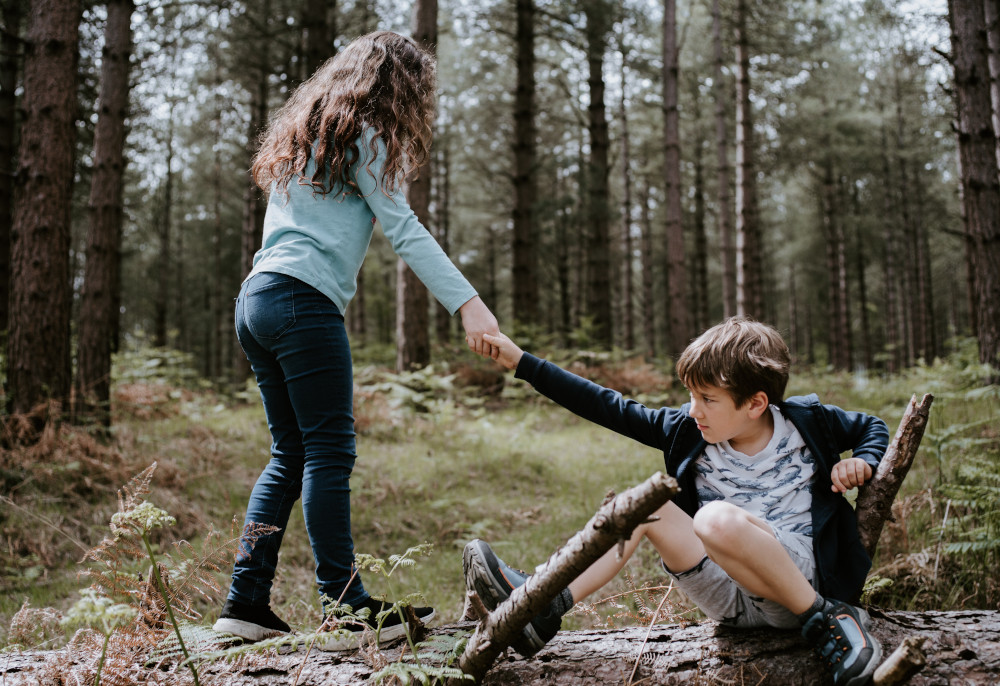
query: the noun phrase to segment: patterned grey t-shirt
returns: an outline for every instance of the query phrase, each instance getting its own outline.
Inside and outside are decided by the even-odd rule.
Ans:
[[[768,522],[776,533],[789,533],[804,536],[812,536],[811,501],[811,489],[817,466],[802,437],[792,423],[784,417],[776,406],[770,405],[774,421],[774,433],[767,446],[755,456],[749,456],[735,450],[726,442],[707,445],[703,458],[697,461],[695,482],[700,502],[705,503],[716,500],[725,500]]]

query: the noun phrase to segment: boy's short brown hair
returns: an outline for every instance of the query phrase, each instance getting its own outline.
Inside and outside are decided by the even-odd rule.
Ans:
[[[686,348],[676,363],[676,371],[680,380],[689,389],[710,385],[720,387],[729,393],[737,407],[742,407],[757,391],[764,391],[770,404],[782,401],[789,374],[790,356],[788,348],[782,337],[773,327],[742,316],[737,315],[705,331]]]

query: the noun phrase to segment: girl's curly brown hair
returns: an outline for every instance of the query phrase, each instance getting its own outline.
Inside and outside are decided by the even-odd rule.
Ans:
[[[436,74],[434,58],[409,38],[393,32],[379,31],[360,37],[322,65],[312,76],[300,85],[273,118],[264,134],[251,168],[254,181],[262,190],[269,191],[273,183],[280,192],[297,175],[299,184],[312,186],[314,194],[361,192],[349,175],[350,166],[360,158],[358,142],[364,132],[368,143],[368,172],[374,176],[370,164],[375,158],[378,138],[384,142],[386,151],[379,185],[387,195],[395,192],[404,178],[415,170],[427,159],[431,140]],[[317,159],[316,171],[306,179],[305,168],[312,155]],[[369,129],[376,135],[367,137]]]

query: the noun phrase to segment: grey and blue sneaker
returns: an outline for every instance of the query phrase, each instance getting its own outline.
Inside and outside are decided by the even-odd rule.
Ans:
[[[827,600],[821,609],[813,613],[803,625],[802,634],[812,645],[832,675],[837,686],[860,686],[869,683],[881,659],[882,651],[880,643],[869,633],[870,617],[864,610],[841,602],[832,602]]]
[[[475,591],[488,609],[492,611],[509,597],[514,589],[524,584],[529,575],[522,571],[511,567],[498,558],[486,542],[476,539],[466,545],[463,554],[463,566],[467,587]],[[546,611],[535,616],[522,632],[521,637],[511,646],[521,655],[529,657],[538,652],[560,630],[563,611],[558,610],[558,602],[562,599],[557,597]],[[571,600],[567,609],[573,605]],[[569,594],[567,589],[563,594]]]

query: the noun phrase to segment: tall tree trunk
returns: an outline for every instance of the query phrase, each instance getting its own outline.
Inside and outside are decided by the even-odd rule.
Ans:
[[[77,101],[76,76],[81,8],[79,0],[32,0],[29,11],[24,70],[24,123],[21,129],[11,248],[12,276],[8,362],[9,412],[25,414],[49,399],[64,404],[68,401],[71,385],[70,319],[72,298],[69,265],[71,204],[74,162]]]
[[[829,364],[836,369],[843,370],[848,368],[849,364],[846,360],[845,337],[842,314],[844,306],[840,275],[840,258],[843,253],[843,243],[839,217],[835,215],[836,199],[836,187],[832,160],[828,153],[822,161],[823,173],[821,199],[821,219],[825,244],[827,288],[827,336],[829,356]],[[831,147],[827,138],[821,147],[827,151]]]
[[[665,208],[665,226],[667,277],[667,289],[669,296],[664,299],[668,320],[668,354],[676,356],[682,352],[692,338],[688,300],[687,296],[688,286],[681,198],[680,151],[680,135],[678,101],[679,55],[676,30],[676,0],[664,0],[663,33],[663,100]]]
[[[888,143],[888,137],[883,123],[880,139],[882,151],[882,171],[886,189],[883,194],[884,256],[885,310],[884,322],[885,328],[885,348],[887,355],[887,372],[893,374],[901,369],[900,338],[898,309],[899,303],[897,277],[898,267],[897,235],[896,224],[898,215],[894,209]]]
[[[11,237],[15,159],[14,154],[17,127],[16,104],[16,91],[21,43],[20,33],[25,3],[21,0],[10,0],[2,3],[2,19],[5,30],[0,35],[0,332],[7,332],[9,320]]]
[[[606,109],[604,101],[605,87],[603,76],[603,69],[608,37],[612,21],[612,5],[604,0],[584,0],[586,19],[586,59],[588,67],[589,102],[588,107],[588,124],[590,147],[589,173],[587,195],[589,202],[588,212],[589,234],[587,240],[587,268],[586,291],[587,314],[592,318],[594,344],[605,349],[611,346],[611,256],[610,221],[609,158],[610,144]]]
[[[397,348],[396,369],[400,371],[424,367],[430,362],[429,318],[429,300],[426,288],[407,265],[400,258],[397,262],[397,305],[396,318]],[[425,48],[433,52],[437,42],[437,21],[438,9],[437,0],[418,0],[414,5],[411,28],[414,39]],[[426,227],[431,227],[429,210],[432,178],[432,162],[430,158],[418,171],[418,175],[410,184],[407,194],[408,201],[420,222]]]
[[[304,52],[304,70],[303,79],[307,79],[329,58],[336,53],[334,42],[336,35],[336,28],[335,24],[337,4],[335,0],[307,0],[302,17]]]
[[[253,66],[254,81],[250,89],[250,112],[244,150],[247,170],[259,148],[259,134],[266,124],[268,113],[270,62],[270,40],[265,36],[259,43],[258,59]],[[252,269],[254,255],[261,245],[266,204],[265,196],[248,174],[244,189],[242,219],[240,235],[240,258],[239,281],[243,281]],[[236,385],[240,385],[252,373],[249,363],[240,346],[234,346],[233,365],[233,380]],[[270,1],[266,0],[264,4],[265,17],[269,17]]]
[[[436,181],[434,185],[437,220],[436,238],[446,254],[451,251],[450,236],[451,187],[450,182],[450,143],[446,131],[442,131],[438,138],[437,162],[435,163]],[[453,324],[454,320],[445,307],[438,302],[435,307],[435,326],[438,343],[447,344],[452,340]]]
[[[515,0],[516,26],[515,43],[516,83],[514,97],[514,137],[513,142],[514,164],[514,189],[512,263],[512,283],[513,317],[516,321],[527,324],[538,324],[538,305],[539,297],[537,255],[537,230],[534,224],[536,195],[535,56],[535,11],[534,0]]]
[[[730,197],[730,168],[728,135],[729,125],[725,107],[729,100],[725,84],[720,0],[712,0],[712,26],[714,63],[713,92],[715,108],[718,210],[717,216],[722,276],[722,289],[723,315],[727,318],[736,314],[736,274],[732,216]]]
[[[997,158],[998,170],[1000,170],[1000,6],[995,2],[986,1],[984,5],[985,18],[989,56],[988,61],[990,73],[990,90],[992,106],[994,133],[997,138]]]
[[[694,214],[693,218],[694,238],[694,253],[692,263],[692,299],[691,310],[694,329],[701,332],[709,326],[708,258],[706,227],[706,204],[704,184],[703,160],[704,140],[696,140],[694,160]],[[695,111],[696,119],[700,113],[696,105]]]
[[[996,156],[997,136],[992,126],[984,3],[980,0],[965,2],[949,1],[949,19],[952,37],[952,58],[958,119],[957,128],[967,234],[969,238],[971,263],[967,266],[974,275],[976,314],[980,361],[1000,368],[1000,182],[998,178]]]
[[[736,131],[736,251],[737,313],[758,318],[763,316],[763,288],[761,234],[757,202],[756,177],[752,107],[750,96],[750,46],[747,31],[747,20],[749,12],[746,0],[739,0],[737,4],[736,37],[737,66]]]
[[[166,174],[163,183],[162,212],[158,219],[158,252],[155,295],[154,302],[153,345],[159,347],[167,346],[168,311],[170,290],[169,281],[172,260],[171,229],[174,179],[172,166],[174,139],[174,121],[172,112],[169,116],[164,164],[166,169]]]
[[[94,164],[89,203],[89,222],[84,279],[81,295],[78,340],[77,389],[75,413],[78,420],[91,421],[105,427],[110,426],[110,391],[111,357],[119,314],[114,293],[120,282],[123,200],[124,148],[126,136],[125,122],[129,105],[129,63],[132,50],[131,15],[135,8],[133,0],[108,0],[97,122],[94,139]]]
[[[858,293],[861,334],[861,355],[865,370],[869,372],[873,369],[874,358],[870,327],[867,280],[866,276],[867,262],[867,252],[861,230],[861,222],[862,212],[858,189],[855,184],[852,188],[852,215],[855,231],[855,244],[856,268],[858,276]]]
[[[621,122],[622,170],[623,195],[622,202],[622,244],[623,248],[622,277],[622,345],[629,352],[635,348],[634,321],[634,252],[632,234],[632,184],[630,143],[627,110],[627,72],[628,52],[623,34],[621,38],[621,95],[619,105],[619,114]]]
[[[654,299],[653,260],[653,226],[649,209],[649,184],[648,177],[642,177],[642,182],[638,189],[640,213],[641,240],[642,294],[643,329],[645,358],[650,361],[655,358],[657,353],[656,340],[656,321],[655,314],[658,308],[658,303]]]

